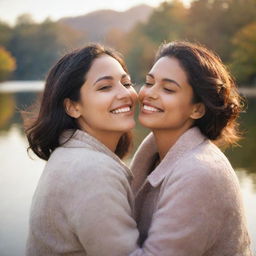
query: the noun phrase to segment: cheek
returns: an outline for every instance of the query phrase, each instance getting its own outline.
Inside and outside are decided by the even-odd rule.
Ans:
[[[139,101],[142,101],[145,96],[145,89],[143,88],[141,88],[139,92],[138,97]]]
[[[106,104],[106,100],[103,99],[98,97],[96,101],[94,96],[90,98],[89,97],[85,103],[84,101],[83,108],[83,114],[88,117],[92,118],[92,117],[100,115],[106,108],[107,102]]]
[[[174,102],[173,100],[170,108],[175,110],[176,115],[180,117],[186,117],[190,116],[191,113],[193,108],[192,104],[191,104],[189,99],[179,98],[177,98]]]
[[[137,102],[138,96],[138,95],[136,91],[132,88],[130,92],[131,97],[135,103],[136,100]]]

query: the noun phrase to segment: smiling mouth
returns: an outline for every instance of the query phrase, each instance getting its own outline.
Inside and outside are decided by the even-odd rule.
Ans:
[[[144,104],[143,103],[142,109],[148,112],[162,112],[164,111],[160,109],[155,107]]]
[[[127,106],[125,107],[121,107],[110,111],[111,113],[116,114],[126,113],[131,112],[132,108],[131,106]]]

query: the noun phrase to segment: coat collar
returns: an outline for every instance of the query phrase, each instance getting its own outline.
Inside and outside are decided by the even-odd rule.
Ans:
[[[151,133],[142,143],[140,147],[136,153],[133,161],[132,162],[131,169],[135,177],[133,187],[134,191],[138,191],[138,190],[145,180],[145,179],[154,187],[158,186],[169,173],[174,165],[184,154],[188,152],[200,144],[206,139],[197,127],[193,127],[185,132],[183,135],[181,135],[174,145],[169,150],[164,158],[151,174],[147,176],[149,169],[152,165],[152,161],[157,153],[157,149],[153,134]]]
[[[102,143],[94,137],[85,132],[81,130],[65,130],[61,135],[59,140],[60,142],[61,147],[72,148],[86,148],[95,151],[103,153],[109,156],[110,157],[125,169],[125,170],[128,175],[128,177],[132,178],[133,176],[132,172],[130,170],[125,164],[118,156]]]

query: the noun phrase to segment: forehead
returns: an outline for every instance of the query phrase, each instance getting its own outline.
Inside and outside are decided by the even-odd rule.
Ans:
[[[88,80],[100,76],[110,75],[114,76],[115,75],[122,74],[126,73],[119,62],[114,58],[108,55],[105,54],[99,57],[94,60],[91,67],[86,76]]]
[[[185,71],[182,67],[177,59],[173,57],[169,57],[165,56],[165,57],[160,58],[154,65],[150,71],[149,73],[153,75],[156,79],[163,79],[165,78],[172,79],[182,84],[183,83],[187,83],[187,75]]]

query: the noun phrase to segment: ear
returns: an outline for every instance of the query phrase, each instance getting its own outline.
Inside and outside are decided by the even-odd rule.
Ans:
[[[198,103],[196,103],[194,104],[192,112],[190,116],[193,119],[199,119],[204,116],[206,111],[204,103],[200,102]]]
[[[71,117],[75,118],[79,118],[81,114],[78,106],[78,103],[77,103],[73,101],[68,98],[67,97],[64,101],[64,108],[66,113]]]

